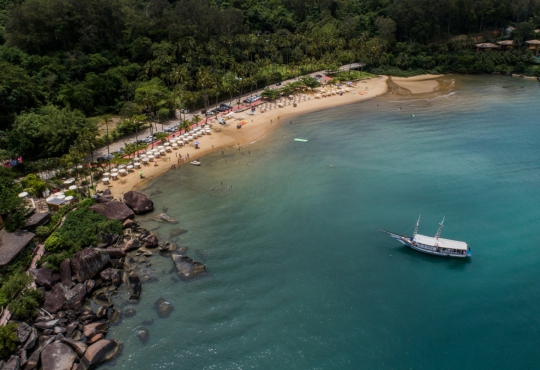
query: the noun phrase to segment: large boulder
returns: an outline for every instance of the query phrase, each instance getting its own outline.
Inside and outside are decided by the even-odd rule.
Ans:
[[[140,241],[137,239],[132,239],[122,244],[120,247],[123,252],[126,253],[130,251],[138,249],[141,245]]]
[[[71,288],[72,284],[72,279],[71,274],[72,276],[71,268],[71,264],[70,259],[64,259],[66,260],[62,261],[59,268],[60,272],[60,276],[62,284],[70,288]]]
[[[24,343],[28,338],[32,332],[32,327],[23,321],[18,327],[17,330],[17,334],[19,341],[19,342]]]
[[[52,269],[44,268],[40,268],[38,269],[30,269],[29,271],[32,275],[34,279],[37,286],[43,287],[47,290],[52,289],[53,285],[60,281],[60,275],[53,273]]]
[[[79,357],[84,355],[88,347],[85,343],[81,341],[77,341],[69,338],[62,338],[61,341],[71,346],[75,351]]]
[[[44,309],[51,313],[55,313],[61,309],[76,309],[82,306],[86,295],[86,284],[79,283],[70,289],[62,284],[61,283],[54,285],[53,289],[45,294]]]
[[[153,203],[148,196],[140,192],[134,191],[128,191],[123,196],[125,204],[130,208],[137,214],[139,214],[152,211],[154,207],[153,208]]]
[[[96,322],[84,326],[83,330],[83,334],[88,338],[90,338],[98,334],[106,333],[108,329],[108,324],[105,322]]]
[[[142,240],[146,248],[154,248],[158,246],[159,242],[159,241],[156,235],[155,234],[151,234],[147,236]]]
[[[77,358],[76,352],[69,346],[61,342],[55,342],[46,346],[41,353],[41,363],[44,370],[71,370],[73,364]]]
[[[115,219],[123,222],[128,219],[134,217],[134,213],[125,203],[113,200],[105,203],[99,203],[89,207],[89,209],[106,217],[109,219]]]
[[[19,370],[20,366],[20,358],[21,357],[12,355],[5,365],[2,368],[2,370]]]
[[[58,324],[59,320],[60,319],[54,319],[56,320],[44,321],[38,322],[33,325],[38,329],[42,330],[51,329]]]
[[[96,249],[97,251],[108,254],[111,260],[114,259],[118,259],[125,256],[126,254],[122,249],[112,247],[114,248],[106,248],[102,249],[100,248]]]
[[[65,309],[77,309],[81,307],[85,299],[86,293],[86,283],[79,283],[65,293],[66,301],[62,308]]]
[[[114,340],[101,339],[87,348],[85,354],[81,359],[81,364],[83,369],[86,370],[96,367],[100,363],[107,361],[111,359],[119,352],[120,348],[120,343]]]
[[[77,281],[81,283],[96,276],[105,266],[106,264],[110,262],[110,258],[108,254],[102,253],[91,248],[87,248],[73,255],[71,262],[71,269],[76,277]]]
[[[205,272],[205,265],[199,262],[197,262],[190,258],[186,256],[178,254],[171,254],[173,261],[178,272],[182,277],[187,278],[191,278],[197,275]]]
[[[139,299],[141,291],[141,282],[139,276],[135,274],[131,274],[128,278],[128,281],[131,293],[129,299],[131,300],[135,300]]]

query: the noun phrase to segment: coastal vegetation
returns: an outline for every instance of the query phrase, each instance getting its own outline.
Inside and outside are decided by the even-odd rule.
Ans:
[[[175,111],[192,110],[292,77],[323,69],[335,70],[342,64],[361,61],[370,72],[404,75],[426,72],[489,73],[522,73],[540,76],[540,69],[532,63],[532,54],[523,41],[537,37],[535,30],[540,23],[540,1],[468,0],[458,2],[423,0],[373,2],[361,0],[343,2],[320,0],[310,2],[277,0],[258,2],[187,0],[172,1],[148,0],[133,2],[122,0],[83,2],[76,0],[55,0],[47,2],[37,0],[9,1],[0,3],[0,158],[5,160],[22,156],[31,161],[65,155],[76,140],[90,143],[82,153],[91,155],[91,148],[104,145],[120,136],[135,132],[152,122],[161,122],[175,115]],[[478,41],[494,42],[503,39],[515,40],[515,47],[505,51],[476,52],[474,45]],[[119,115],[113,127],[111,118],[102,118],[107,114]],[[25,171],[26,162],[17,170]]]

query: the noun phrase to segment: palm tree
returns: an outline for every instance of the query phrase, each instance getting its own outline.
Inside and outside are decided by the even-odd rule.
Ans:
[[[108,127],[109,123],[112,123],[112,120],[109,115],[104,115],[99,122],[100,127],[101,126],[105,125],[106,126],[106,130],[107,150],[107,156],[108,168],[110,172],[110,151],[109,146],[110,144],[109,131]]]

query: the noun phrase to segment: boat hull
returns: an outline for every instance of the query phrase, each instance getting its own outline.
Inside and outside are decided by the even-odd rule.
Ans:
[[[393,233],[384,230],[380,230],[388,234],[393,238],[397,240],[404,245],[410,248],[420,252],[437,256],[446,257],[463,258],[467,258],[472,256],[470,250],[467,250],[465,254],[460,253],[441,251],[435,247],[424,245],[420,243],[413,242],[411,237],[409,237]]]

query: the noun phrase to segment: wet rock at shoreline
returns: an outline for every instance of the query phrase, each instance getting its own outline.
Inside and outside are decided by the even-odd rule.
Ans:
[[[186,256],[179,254],[171,254],[171,258],[173,259],[176,268],[181,277],[187,278],[191,278],[195,276],[205,272],[205,265],[199,262],[197,262],[190,258]]]
[[[125,253],[127,253],[133,250],[136,250],[141,246],[141,242],[137,239],[132,239],[124,243],[120,246],[121,250]]]
[[[152,201],[149,197],[142,193],[137,191],[128,191],[123,195],[123,199],[126,205],[133,210],[136,214],[140,214],[152,211],[154,209],[154,205]]]
[[[187,253],[188,248],[187,246],[183,246],[178,248],[177,249],[177,254],[184,255]]]
[[[41,353],[41,363],[44,370],[71,370],[73,364],[78,357],[75,351],[69,346],[61,342],[55,342],[46,346]]]
[[[132,317],[136,315],[136,311],[134,309],[130,308],[129,307],[126,311],[125,309],[124,316],[130,318],[128,317]]]
[[[71,268],[73,273],[76,277],[77,281],[81,283],[96,276],[103,268],[106,264],[110,262],[110,257],[106,254],[95,250],[91,248],[86,248],[74,255],[71,260]]]
[[[153,248],[157,247],[159,242],[157,236],[153,234],[149,234],[151,235],[146,236],[142,241],[145,247],[148,248]]]
[[[146,343],[148,341],[149,337],[149,330],[143,327],[137,330],[137,336],[140,340],[142,343]]]
[[[83,329],[83,333],[87,338],[91,338],[95,336],[95,335],[102,334],[107,332],[109,326],[108,323],[104,322],[95,322],[97,323],[92,323],[84,326]]]
[[[132,274],[128,277],[128,281],[131,293],[129,299],[131,300],[135,300],[139,299],[141,291],[141,281],[138,275],[134,274]]]
[[[89,209],[106,217],[109,219],[115,219],[123,222],[126,220],[134,217],[134,213],[125,203],[117,201],[108,201],[110,202],[96,204],[88,208]]]
[[[69,345],[76,352],[79,357],[83,356],[86,351],[88,347],[85,343],[81,341],[77,341],[69,338],[63,338],[61,341],[64,343]]]
[[[114,340],[102,339],[93,344],[86,350],[85,355],[81,359],[81,364],[83,369],[89,369],[94,367],[101,363],[109,360],[113,358],[119,351],[121,347],[120,343]]]

